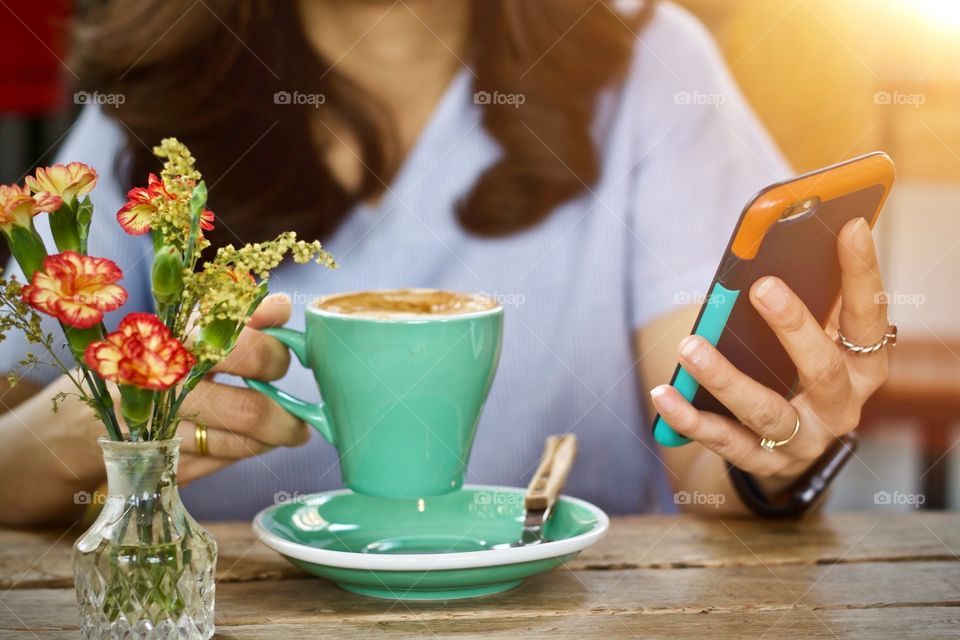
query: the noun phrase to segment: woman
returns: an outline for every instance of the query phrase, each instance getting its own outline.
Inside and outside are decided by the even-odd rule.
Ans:
[[[313,296],[334,291],[411,286],[487,292],[507,302],[505,351],[477,436],[467,481],[522,485],[532,472],[547,434],[574,431],[582,451],[566,490],[616,513],[672,509],[671,491],[710,493],[723,512],[744,511],[729,483],[725,460],[748,472],[771,494],[789,485],[857,422],[861,405],[886,376],[886,354],[850,357],[823,331],[797,298],[776,279],[760,279],[749,298],[795,359],[805,391],[789,402],[738,372],[704,341],[685,337],[697,311],[694,302],[707,286],[740,207],[755,190],[792,173],[739,94],[708,34],[688,14],[666,2],[630,13],[592,0],[377,1],[303,0],[293,3],[153,1],[109,4],[80,28],[76,70],[86,91],[124,95],[122,106],[86,107],[60,155],[101,169],[92,253],[118,257],[131,298],[124,311],[148,307],[149,247],[121,234],[110,214],[123,204],[123,193],[152,170],[148,147],[173,134],[191,146],[207,179],[219,223],[217,242],[257,240],[288,228],[322,240],[343,266],[337,271],[281,269],[270,283],[277,295],[264,303],[221,373],[272,380],[301,397],[316,393],[312,380],[260,327],[302,323],[302,308]],[[193,422],[182,422],[187,508],[198,518],[245,518],[283,494],[331,489],[339,484],[335,451],[270,401],[224,376],[204,383],[182,410],[208,428],[209,456],[195,455]],[[104,474],[95,438],[102,428],[80,410],[50,418],[48,384],[63,385],[36,368],[7,396],[0,434],[0,493],[5,521],[24,524],[76,516],[72,495],[99,485]],[[883,336],[886,318],[873,243],[866,225],[850,224],[837,241],[844,274],[840,327],[852,341],[869,345]],[[699,412],[664,385],[678,359],[742,421]],[[649,435],[650,398],[672,425],[698,442],[676,450],[657,450]],[[761,437],[784,440],[800,417],[802,428],[789,444],[767,453],[758,445]],[[0,363],[16,362],[23,346],[10,339],[0,346]]]

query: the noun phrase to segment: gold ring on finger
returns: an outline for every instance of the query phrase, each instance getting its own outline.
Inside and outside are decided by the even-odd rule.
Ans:
[[[195,442],[197,455],[202,456],[209,456],[207,429],[207,426],[200,423],[195,424]]]
[[[777,441],[765,437],[760,440],[760,447],[768,451],[772,451],[776,448],[787,444],[792,441],[799,431],[801,422],[799,412],[794,408],[796,416],[795,425],[792,433],[785,439]]]

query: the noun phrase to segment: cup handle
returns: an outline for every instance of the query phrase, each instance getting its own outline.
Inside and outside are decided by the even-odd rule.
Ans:
[[[278,388],[273,384],[255,379],[243,378],[246,385],[251,388],[268,396],[291,414],[303,420],[318,431],[331,445],[336,446],[333,429],[324,403],[311,403],[300,399]],[[305,337],[304,333],[296,330],[285,328],[264,328],[262,332],[276,339],[290,349],[304,367],[309,367]]]

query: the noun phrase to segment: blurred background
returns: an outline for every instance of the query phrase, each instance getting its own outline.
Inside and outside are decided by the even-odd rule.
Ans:
[[[901,340],[892,357],[890,381],[868,405],[861,428],[863,439],[858,458],[848,466],[827,507],[833,509],[960,508],[960,369],[960,65],[960,0],[677,0],[704,22],[719,44],[734,76],[798,173],[877,149],[887,150],[898,166],[898,179],[878,229],[892,318],[899,324]],[[19,181],[37,165],[50,162],[80,106],[70,87],[73,78],[60,61],[68,56],[65,34],[71,14],[88,3],[65,0],[2,0],[0,10],[0,183]]]

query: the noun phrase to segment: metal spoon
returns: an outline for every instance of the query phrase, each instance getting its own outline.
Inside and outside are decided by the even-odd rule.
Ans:
[[[521,537],[507,546],[516,547],[534,545],[543,542],[543,526],[549,519],[571,469],[577,453],[577,437],[571,433],[560,436],[549,436],[540,464],[529,485],[525,497],[525,517]]]

